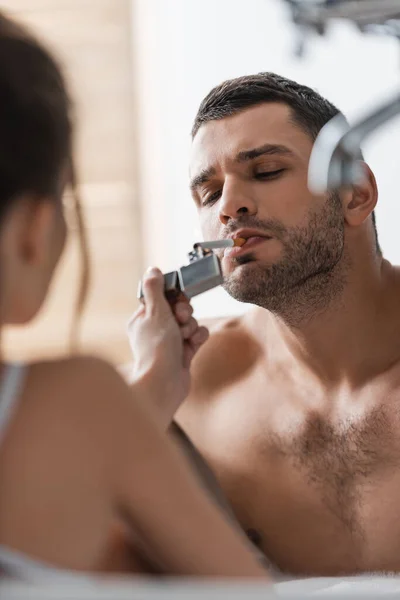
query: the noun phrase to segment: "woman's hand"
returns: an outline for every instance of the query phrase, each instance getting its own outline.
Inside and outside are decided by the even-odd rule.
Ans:
[[[168,427],[176,411],[188,394],[190,386],[190,364],[198,350],[208,337],[208,330],[204,327],[200,327],[192,315],[193,309],[186,299],[179,301],[172,308],[164,296],[164,279],[160,270],[152,268],[146,274],[143,281],[144,302],[134,314],[128,325],[128,334],[134,357],[133,376],[133,385],[140,387],[141,394],[153,398],[152,403],[162,419],[164,425]]]

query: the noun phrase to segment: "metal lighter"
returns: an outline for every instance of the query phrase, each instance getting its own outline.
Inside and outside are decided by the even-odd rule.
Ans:
[[[223,277],[219,258],[214,254],[213,250],[217,248],[225,248],[244,245],[245,240],[241,238],[230,239],[196,243],[188,254],[189,264],[181,267],[179,270],[164,274],[165,292],[167,299],[171,302],[176,301],[182,293],[189,299],[219,285],[223,282]],[[140,281],[138,291],[138,299],[143,300],[142,281]]]

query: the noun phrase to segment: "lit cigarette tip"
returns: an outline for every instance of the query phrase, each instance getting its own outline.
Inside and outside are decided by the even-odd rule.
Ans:
[[[234,246],[238,246],[240,247],[244,245],[246,241],[246,239],[242,238],[238,237],[240,238],[234,238]]]

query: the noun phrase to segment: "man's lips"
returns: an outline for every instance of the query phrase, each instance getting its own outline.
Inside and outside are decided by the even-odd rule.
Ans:
[[[237,256],[242,255],[249,251],[253,248],[266,241],[273,239],[269,236],[251,235],[245,238],[246,242],[240,247],[236,247],[226,248],[224,252],[224,258],[233,258]]]

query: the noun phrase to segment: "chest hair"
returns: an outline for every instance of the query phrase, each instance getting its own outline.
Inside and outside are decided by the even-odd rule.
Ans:
[[[398,411],[382,407],[378,407],[362,418],[357,420],[347,419],[334,424],[316,413],[306,418],[302,427],[288,435],[270,435],[270,441],[276,451],[290,461],[293,465],[304,477],[307,484],[313,488],[325,506],[341,523],[351,535],[363,538],[363,532],[359,514],[368,489],[381,477],[400,465],[400,423]]]

